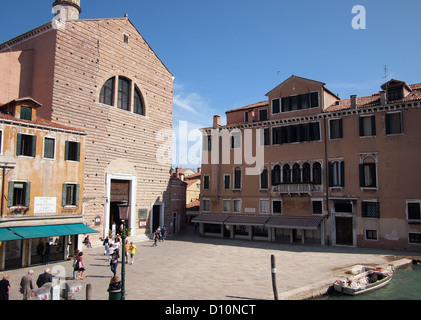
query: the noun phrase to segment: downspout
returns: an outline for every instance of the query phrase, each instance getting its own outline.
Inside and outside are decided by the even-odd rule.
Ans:
[[[324,152],[325,172],[325,187],[326,189],[325,194],[326,204],[327,214],[327,218],[325,219],[329,219],[330,215],[329,191],[329,168],[328,159],[327,142],[328,138],[327,133],[327,124],[326,117],[323,118],[324,126]],[[328,245],[330,245],[330,241],[328,237]]]

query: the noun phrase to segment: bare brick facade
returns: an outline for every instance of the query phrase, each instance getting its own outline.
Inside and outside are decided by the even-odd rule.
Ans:
[[[23,70],[31,69],[32,79],[20,79],[18,86],[27,90],[26,95],[32,96],[43,105],[37,112],[41,117],[82,130],[87,133],[83,198],[83,211],[85,223],[99,231],[101,237],[107,235],[113,223],[119,224],[115,204],[123,199],[128,200],[131,207],[129,224],[132,236],[147,233],[158,225],[171,223],[168,188],[171,165],[171,143],[168,143],[168,157],[164,163],[156,159],[156,151],[172,137],[167,134],[164,141],[157,140],[159,132],[172,130],[172,114],[173,80],[172,75],[133,25],[128,17],[111,19],[93,19],[66,21],[63,27],[56,29],[49,23],[16,38],[0,46],[0,52],[8,50],[29,52],[28,66],[22,66]],[[114,79],[113,104],[100,103],[101,89],[109,79]],[[129,109],[125,110],[120,107],[119,79],[123,79],[130,85],[128,93]],[[143,114],[134,113],[134,92],[139,92],[143,103]],[[127,192],[116,196],[113,185],[117,181],[126,181],[128,186]],[[20,94],[22,90],[11,91]]]

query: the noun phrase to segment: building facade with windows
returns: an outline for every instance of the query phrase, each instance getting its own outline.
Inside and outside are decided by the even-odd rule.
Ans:
[[[43,106],[38,109],[39,116],[60,124],[86,131],[85,152],[84,188],[78,191],[84,196],[80,199],[85,223],[99,232],[92,237],[93,242],[115,230],[119,232],[121,225],[118,212],[118,204],[125,199],[130,204],[130,217],[127,223],[131,236],[143,236],[160,225],[171,223],[169,184],[171,164],[171,147],[173,76],[127,17],[99,19],[78,19],[82,10],[79,0],[68,1],[54,1],[53,6],[56,16],[54,20],[0,45],[0,70],[11,75],[1,78],[0,95],[2,102],[25,96],[31,96]],[[14,79],[10,84],[7,79]]]
[[[214,117],[214,126],[203,129],[204,135],[202,167],[201,215],[194,220],[200,224],[202,234],[239,238],[306,243],[311,242],[329,245],[417,250],[421,250],[421,193],[418,187],[421,171],[415,164],[421,155],[419,144],[421,136],[418,126],[421,116],[421,83],[412,85],[393,79],[382,85],[381,91],[367,97],[352,96],[348,99],[342,100],[326,88],[323,82],[292,76],[266,94],[269,100],[226,112],[227,124],[222,127],[218,116]]]
[[[38,117],[37,112],[41,106],[37,101],[27,97],[14,100],[0,106],[0,167],[2,171],[1,183],[0,254],[0,270],[28,266],[41,263],[48,259],[49,261],[62,260],[73,254],[76,248],[81,245],[81,238],[76,235],[95,232],[84,224],[82,213],[82,197],[84,165],[84,150],[86,134],[81,130],[58,124]],[[46,254],[47,243],[51,245],[48,258]]]

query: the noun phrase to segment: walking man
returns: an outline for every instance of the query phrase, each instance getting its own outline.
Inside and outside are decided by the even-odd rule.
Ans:
[[[27,274],[21,278],[20,287],[20,293],[24,294],[23,295],[23,300],[30,300],[32,293],[33,288],[34,290],[32,275],[33,275],[33,271],[34,270],[30,269]]]

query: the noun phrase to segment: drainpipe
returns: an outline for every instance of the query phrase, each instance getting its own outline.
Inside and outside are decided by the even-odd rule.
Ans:
[[[327,219],[329,219],[330,215],[329,193],[329,167],[328,160],[327,143],[328,138],[327,131],[327,124],[326,117],[323,118],[324,124],[324,147],[325,175],[325,186],[326,190],[325,192],[327,215]],[[330,245],[329,241],[328,240],[328,245]]]

